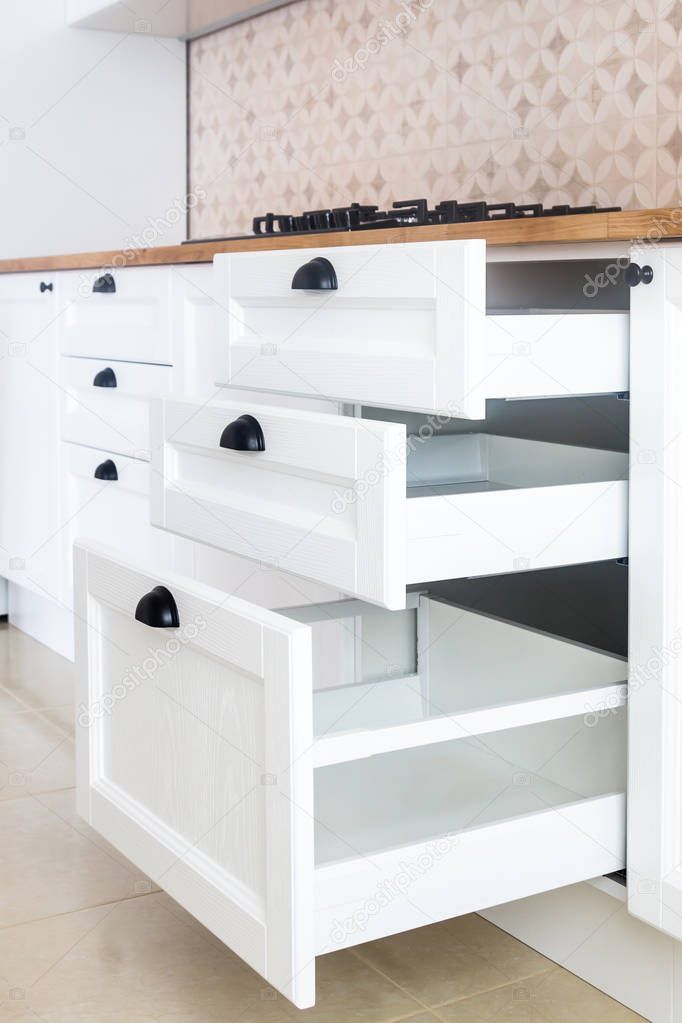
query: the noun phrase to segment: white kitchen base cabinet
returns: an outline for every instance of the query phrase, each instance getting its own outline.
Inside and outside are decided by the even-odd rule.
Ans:
[[[624,863],[625,798],[624,665],[620,659],[411,593],[405,611],[392,613],[351,601],[274,613],[183,577],[144,571],[103,548],[77,545],[75,555],[77,611],[77,775],[79,812],[90,824],[301,1009],[313,1005],[315,955],[620,869]],[[441,649],[431,630],[445,626],[465,637],[461,646],[450,638]],[[364,692],[369,684],[388,687],[384,701]],[[490,649],[481,665],[471,654],[482,640]],[[374,730],[381,736],[375,751],[365,736]],[[498,676],[510,659],[508,687]],[[381,663],[382,645],[392,665]],[[421,641],[429,634],[428,657]]]
[[[404,424],[227,401],[210,403],[189,399],[163,399],[152,401],[152,523],[177,534],[287,571],[394,610],[405,606],[405,586],[435,580],[499,574],[625,557],[627,553],[627,454],[479,434],[408,436]]]

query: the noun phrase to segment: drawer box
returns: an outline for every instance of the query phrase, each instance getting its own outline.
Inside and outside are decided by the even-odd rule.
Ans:
[[[60,351],[64,354],[88,357],[165,364],[172,364],[171,311],[171,270],[167,267],[137,267],[111,270],[116,292],[93,292],[96,281],[104,275],[106,270],[85,270],[63,274],[60,289],[63,303],[62,312],[58,322]]]
[[[436,608],[425,595],[397,614],[347,601],[313,610],[309,607],[275,613],[175,575],[149,573],[97,547],[76,547],[78,720],[77,759],[79,812],[90,824],[301,1009],[314,1002],[314,956],[322,953],[621,869],[624,862],[624,664],[620,659],[446,605]],[[428,725],[428,714],[397,691],[408,679],[382,678],[376,653],[395,657],[396,629],[403,632],[401,667],[432,714],[432,729],[392,742],[385,733],[396,726],[397,702],[403,723]],[[438,616],[436,627],[451,625],[463,643],[431,635],[432,656],[426,666],[408,656],[424,611]],[[407,865],[416,866],[409,885],[373,911],[377,896]],[[315,766],[316,750],[328,743],[331,732],[345,737],[345,752]],[[370,680],[386,692],[358,717],[357,707]],[[377,756],[358,737],[371,731],[384,732]],[[480,671],[468,638],[471,627],[486,651]],[[449,714],[467,724],[460,733],[440,729]],[[328,631],[333,624],[357,641],[340,645]],[[347,709],[332,726],[331,708],[340,699]]]
[[[404,425],[270,407],[164,399],[153,402],[152,435],[153,461],[152,522],[179,534],[319,582],[351,595],[395,609],[404,607],[406,585],[443,579],[499,574],[627,556],[627,455],[481,434],[408,436]],[[219,445],[224,429],[245,414],[254,413],[263,431],[265,451],[226,450]]]
[[[229,354],[228,384],[238,387],[332,398],[348,402],[445,414],[462,418],[484,419],[486,398],[594,394],[628,390],[629,317],[626,311],[598,310],[580,294],[565,297],[565,308],[543,308],[548,289],[546,276],[518,300],[518,308],[486,314],[495,296],[486,293],[486,242],[479,240],[351,246],[218,255],[215,260],[218,290],[227,306],[223,319]],[[332,262],[338,281],[338,290],[292,290],[292,277],[303,263],[322,258]]]
[[[62,439],[73,443],[87,445],[146,460],[150,459],[149,418],[149,401],[151,397],[169,393],[172,385],[172,370],[167,367],[66,357],[61,360],[61,376],[63,389],[62,410]],[[115,386],[97,386],[102,380],[110,382],[115,381]]]
[[[72,545],[74,540],[83,538],[114,546],[130,559],[168,569],[178,564],[178,551],[188,546],[181,540],[153,527],[149,521],[150,464],[107,451],[65,443],[61,447],[63,474],[64,519],[67,537],[66,595],[70,604],[73,571]],[[95,475],[97,468],[106,465],[109,469],[112,462],[118,479],[98,479]],[[188,560],[182,567],[190,567]]]

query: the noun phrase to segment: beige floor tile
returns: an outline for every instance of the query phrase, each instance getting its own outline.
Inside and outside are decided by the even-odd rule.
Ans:
[[[76,910],[138,895],[148,890],[149,880],[133,867],[112,856],[31,796],[0,802],[0,878],[0,927]]]
[[[53,813],[57,819],[68,824],[83,836],[113,859],[118,861],[138,877],[139,881],[135,884],[135,894],[147,894],[151,892],[160,890],[157,886],[147,879],[116,849],[84,821],[78,814],[76,808],[76,789],[66,789],[57,791],[37,794],[33,797]]]
[[[407,932],[360,946],[356,952],[430,1008],[458,998],[463,998],[549,969],[552,964],[537,953],[478,916],[468,916]]]
[[[555,966],[551,971],[462,1001],[439,1007],[438,1014],[447,1023],[552,1023],[645,1023],[641,1017],[566,971]]]
[[[14,799],[22,795],[71,787],[75,784],[73,739],[66,726],[66,714],[50,709],[42,711],[0,715],[0,799]]]
[[[75,667],[73,663],[60,656],[19,630],[0,622],[0,686],[29,709],[61,706],[73,703]]]
[[[320,960],[318,1002],[315,1009],[299,1013],[230,952],[206,939],[202,929],[187,926],[178,915],[168,910],[173,905],[166,895],[159,894],[18,927],[0,933],[0,969],[4,976],[7,1021],[14,1019],[9,1013],[31,1013],[51,1023],[146,1023],[169,1019],[176,1023],[291,1023],[292,1019],[322,1020],[326,1023],[379,1023],[415,1017],[414,1023],[430,1023],[417,1004],[346,951]]]
[[[23,703],[13,694],[8,690],[0,685],[0,715],[11,713],[26,712],[29,708]]]

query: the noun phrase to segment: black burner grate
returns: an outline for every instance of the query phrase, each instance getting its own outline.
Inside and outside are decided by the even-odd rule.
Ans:
[[[600,213],[618,212],[621,207],[611,207],[556,205],[545,209],[542,204],[488,203],[483,201],[462,203],[451,200],[442,201],[430,210],[426,198],[395,202],[389,210],[381,211],[378,206],[355,203],[345,207],[308,211],[298,215],[268,213],[253,219],[253,230],[256,235],[289,234],[313,232],[367,230],[381,228],[481,222]]]

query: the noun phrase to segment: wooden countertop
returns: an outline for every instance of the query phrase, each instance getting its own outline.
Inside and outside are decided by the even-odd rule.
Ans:
[[[178,245],[0,260],[0,273],[55,271],[59,270],[210,262],[219,253],[366,244],[396,243],[453,239],[482,238],[490,245],[506,246],[524,244],[647,240],[654,243],[662,239],[682,238],[682,207],[507,221],[319,234],[253,237],[213,242],[200,242]]]

